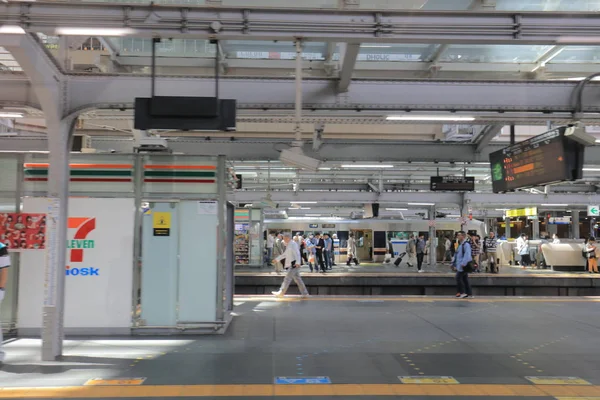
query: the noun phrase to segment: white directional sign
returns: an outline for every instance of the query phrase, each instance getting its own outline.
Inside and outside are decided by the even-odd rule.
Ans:
[[[589,205],[587,208],[587,215],[590,216],[600,216],[600,206],[598,205]]]

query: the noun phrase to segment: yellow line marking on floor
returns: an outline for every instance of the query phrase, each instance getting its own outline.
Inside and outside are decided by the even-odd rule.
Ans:
[[[342,384],[320,385],[280,385],[267,384],[263,385],[173,385],[151,386],[99,386],[16,388],[6,387],[0,388],[0,398],[44,398],[144,398],[171,397],[248,397],[291,396],[348,396],[352,395],[373,396],[467,396],[480,395],[485,396],[530,397],[569,397],[573,398],[600,397],[600,386],[530,385],[439,384],[358,384],[350,385]]]
[[[526,379],[537,385],[591,385],[591,383],[585,380],[578,377],[530,377],[526,377]]]
[[[84,385],[89,386],[117,386],[138,385],[142,385],[147,378],[133,378],[111,379],[107,379],[97,378],[95,379],[91,379],[87,381]]]

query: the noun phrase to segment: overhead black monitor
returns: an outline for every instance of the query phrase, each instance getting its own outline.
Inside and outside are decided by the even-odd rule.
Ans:
[[[459,177],[451,176],[432,176],[430,179],[430,191],[475,191],[475,177],[457,176]]]
[[[560,127],[490,154],[491,173],[493,193],[512,191],[516,189],[565,181],[572,181],[582,178],[582,172],[585,146],[564,136],[567,127]]]
[[[139,130],[162,129],[215,131],[236,131],[236,99],[220,99],[218,111],[215,102],[210,100],[215,98],[191,97],[172,97],[173,102],[169,104],[169,97],[156,97],[152,98],[135,98],[134,128]]]

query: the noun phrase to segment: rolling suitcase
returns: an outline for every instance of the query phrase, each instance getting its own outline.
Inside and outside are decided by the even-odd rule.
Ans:
[[[394,261],[394,264],[397,268],[401,263],[403,258],[406,254],[406,252],[402,252],[404,253],[399,254],[398,258]]]

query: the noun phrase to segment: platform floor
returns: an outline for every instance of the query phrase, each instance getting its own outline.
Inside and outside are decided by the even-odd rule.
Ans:
[[[349,267],[344,264],[338,264],[326,273],[333,274],[394,274],[419,273],[416,267],[409,268],[404,262],[397,268],[393,264],[373,263],[362,263],[358,266],[353,265]],[[567,272],[548,269],[524,268],[520,266],[515,266],[505,265],[500,267],[499,275],[536,276],[546,275],[555,277],[592,276],[596,276],[600,277],[600,274],[590,274],[586,271],[577,271]],[[275,274],[275,269],[271,266],[259,268],[237,266],[235,274],[246,275],[267,274],[265,273]],[[434,266],[423,264],[423,274],[453,274],[449,263],[443,264],[440,263]],[[307,266],[303,266],[300,271],[304,274],[311,274],[310,270]]]
[[[103,339],[93,338],[70,339],[65,344],[65,358],[58,362],[39,362],[39,339],[19,339],[6,342],[7,359],[0,371],[0,398],[106,398],[143,398],[174,399],[178,398],[229,399],[285,397],[291,399],[388,398],[411,399],[510,399],[600,398],[600,298],[478,298],[470,300],[430,297],[365,298],[335,297],[300,299],[294,296],[280,300],[264,297],[236,297],[236,318],[224,336]],[[402,383],[398,377],[442,379],[427,384]],[[297,378],[326,377],[330,383],[301,385]],[[99,384],[117,384],[113,386],[85,386],[91,379],[105,379]],[[275,384],[276,377],[285,377],[296,384]],[[531,381],[525,377],[551,377],[548,381]],[[145,378],[144,383],[137,382],[132,378]]]

